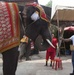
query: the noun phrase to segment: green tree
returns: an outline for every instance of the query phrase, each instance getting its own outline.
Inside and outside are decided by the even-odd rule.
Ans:
[[[46,6],[51,7],[52,7],[52,1],[50,0],[46,5]]]

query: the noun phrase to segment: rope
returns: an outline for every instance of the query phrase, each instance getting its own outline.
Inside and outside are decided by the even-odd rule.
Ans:
[[[31,22],[33,23],[28,24],[26,28],[26,22],[25,24],[25,28],[22,21],[21,15],[19,14],[21,22],[22,22],[22,27],[25,34],[25,29],[30,25],[31,25],[37,21],[38,20]]]

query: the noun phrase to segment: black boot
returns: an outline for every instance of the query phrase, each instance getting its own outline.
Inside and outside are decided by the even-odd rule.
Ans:
[[[45,66],[48,66],[47,60]]]
[[[52,67],[52,64],[50,64],[50,67]]]
[[[50,67],[52,67],[52,62],[51,60]]]

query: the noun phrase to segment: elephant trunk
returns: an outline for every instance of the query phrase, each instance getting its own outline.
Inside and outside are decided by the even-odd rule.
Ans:
[[[46,39],[47,42],[54,48],[55,48],[53,44],[51,43],[49,39]]]

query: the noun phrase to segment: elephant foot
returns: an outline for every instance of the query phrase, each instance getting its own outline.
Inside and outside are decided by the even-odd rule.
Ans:
[[[21,62],[24,60],[21,58],[19,58],[18,61]]]
[[[20,62],[22,62],[22,60],[17,60]]]
[[[26,61],[31,60],[30,58],[26,58]]]

